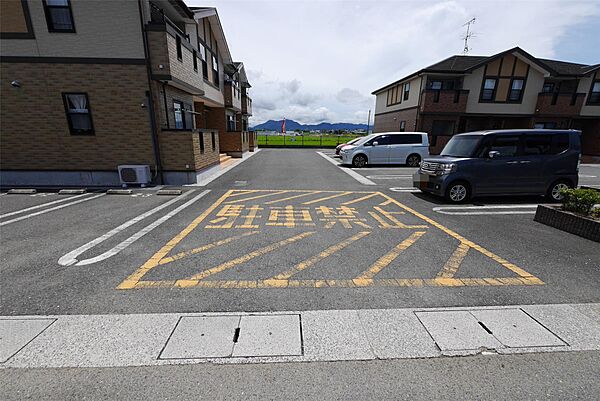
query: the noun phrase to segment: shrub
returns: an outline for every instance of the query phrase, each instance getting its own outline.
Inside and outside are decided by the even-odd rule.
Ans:
[[[595,204],[600,203],[600,192],[592,189],[567,189],[560,192],[564,195],[563,202],[563,206],[564,210],[590,215]]]

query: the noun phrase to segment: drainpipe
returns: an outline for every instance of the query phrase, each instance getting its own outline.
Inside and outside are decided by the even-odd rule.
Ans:
[[[157,175],[157,184],[164,184],[162,167],[156,123],[156,118],[152,93],[152,76],[150,60],[150,54],[142,9],[142,0],[138,0],[138,8],[143,41],[148,83],[147,99],[149,116],[151,129],[152,143]]]

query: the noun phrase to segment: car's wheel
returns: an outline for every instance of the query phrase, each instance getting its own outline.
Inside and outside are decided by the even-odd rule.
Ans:
[[[421,161],[421,158],[419,154],[412,154],[407,157],[406,164],[411,167],[418,167]]]
[[[357,155],[353,158],[352,163],[353,167],[358,168],[365,167],[367,163],[367,157],[364,155],[361,154]]]
[[[457,181],[452,183],[447,187],[446,192],[446,199],[454,203],[459,203],[468,201],[470,199],[471,193],[469,185],[463,181]]]
[[[572,188],[572,184],[566,180],[558,180],[549,187],[546,195],[551,201],[556,202],[560,202],[565,197],[560,192],[565,189]]]

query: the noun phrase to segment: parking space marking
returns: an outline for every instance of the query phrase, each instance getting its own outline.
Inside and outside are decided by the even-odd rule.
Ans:
[[[317,151],[316,153],[318,154],[340,169],[342,171],[349,175],[353,178],[359,182],[364,185],[378,185],[372,181],[358,173],[349,168],[342,168],[340,163],[334,160],[330,157],[322,152]]]
[[[225,245],[234,241],[236,241],[244,237],[254,235],[259,233],[259,231],[251,231],[242,234],[230,237],[199,247],[192,249],[188,251],[181,252],[170,257],[165,257],[159,261],[158,265],[163,265],[193,255],[212,249],[219,246]]]
[[[265,202],[266,205],[274,204],[275,203],[287,201],[298,198],[310,195],[319,194],[324,192],[322,191],[311,191],[306,193],[302,194],[275,200]]]
[[[288,280],[292,276],[312,266],[318,262],[338,252],[371,233],[367,231],[363,231],[327,248],[320,253],[309,258],[299,263],[289,270],[285,272],[276,275],[271,278],[274,280]]]
[[[466,244],[461,242],[453,253],[447,261],[440,272],[437,274],[436,278],[453,278],[467,254],[470,247]]]
[[[179,280],[176,281],[175,285],[181,287],[187,287],[195,285],[195,283],[212,275],[229,269],[235,266],[246,262],[256,257],[264,255],[285,246],[315,234],[314,230],[298,234],[286,239],[255,250],[245,255],[226,262],[212,268],[203,271],[190,277],[189,279]]]
[[[105,195],[104,193],[80,199],[67,203],[47,209],[36,212],[22,216],[9,220],[2,222],[0,222],[0,226],[4,226],[12,223],[31,218],[40,215],[64,208],[77,204],[95,199],[101,197]]]
[[[390,265],[401,253],[412,245],[422,236],[427,232],[423,231],[418,231],[413,233],[406,239],[401,242],[371,265],[368,269],[355,278],[353,281],[360,283],[364,280],[371,280],[386,267]]]
[[[231,204],[241,202],[245,202],[251,200],[253,200],[270,196],[286,193],[288,191],[282,190],[284,191],[277,191],[266,194],[256,196],[247,198],[237,199],[232,201],[224,202],[227,204]]]
[[[373,179],[378,180],[376,179],[382,180],[401,179],[412,179],[412,175],[395,175],[389,174],[391,175],[367,175],[366,178]]]
[[[321,191],[331,193],[326,200],[337,199],[333,195],[360,194],[360,197],[346,202],[366,202],[381,229],[404,229],[413,230],[406,238],[382,256],[362,273],[353,279],[314,279],[300,280],[292,279],[293,275],[314,265],[324,259],[336,254],[353,243],[373,233],[372,227],[354,209],[347,206],[338,207],[319,205],[316,209],[322,217],[318,222],[311,220],[310,224],[295,224],[303,221],[302,216],[296,217],[296,212],[307,212],[306,208],[289,205],[272,208],[270,215],[265,204],[251,206],[227,204],[227,200],[238,191],[229,190],[178,234],[169,241],[116,288],[120,289],[163,288],[225,288],[229,289],[323,287],[447,287],[525,285],[544,285],[543,281],[523,269],[387,195],[381,192],[355,191]],[[244,220],[248,218],[241,211],[249,212],[252,207],[265,211],[255,223],[241,225],[250,228],[266,226],[274,222],[271,217],[274,210],[283,213],[275,219],[284,223],[273,226],[281,231],[311,225],[310,231],[303,231],[285,239],[256,249],[251,252],[217,264],[194,275],[183,278],[176,277],[172,279],[141,280],[152,269],[233,241],[238,238],[230,237],[196,248],[169,256],[170,252],[206,219],[214,215],[222,204],[226,207],[238,207],[240,212],[230,218]],[[282,266],[281,272],[274,271],[268,278],[240,280],[230,279],[222,280],[211,278],[219,273],[245,264],[254,259],[278,250],[317,233],[314,228],[344,230],[359,227],[370,227],[325,248],[291,267]],[[434,278],[377,278],[378,274],[393,263],[405,250],[412,246],[427,233],[432,233],[429,228],[436,228],[457,241],[457,247]],[[515,275],[511,277],[479,277],[454,278],[470,250],[478,252],[492,261],[502,266]],[[253,190],[244,193],[253,197],[270,194],[281,198],[267,200],[270,202],[290,198],[289,193],[295,192],[303,195],[315,192],[307,190]],[[255,229],[241,235],[254,235],[261,230]],[[415,217],[428,224],[414,224]],[[294,220],[294,225],[286,224],[291,216]],[[385,205],[398,207],[383,209]],[[210,220],[205,229],[215,220]]]
[[[449,215],[502,215],[525,214],[535,214],[538,204],[527,204],[525,205],[518,204],[514,205],[498,205],[476,206],[452,206],[434,207],[432,210],[438,213]],[[532,210],[511,210],[513,209],[534,209]]]
[[[88,194],[82,194],[80,195],[67,197],[53,201],[44,203],[37,205],[29,207],[8,213],[0,215],[0,219],[11,216],[24,213],[29,211],[38,209],[55,204],[61,203],[86,196]]]
[[[303,205],[308,205],[316,203],[324,202],[324,201],[347,195],[354,193],[350,191],[346,191],[344,192],[317,199],[309,201],[303,203]]]
[[[103,235],[85,244],[61,257],[58,261],[59,265],[66,266],[77,265],[77,266],[93,264],[111,257],[117,254],[148,233],[199,199],[207,194],[211,190],[206,190],[195,197],[144,228],[140,230],[113,248],[95,257],[82,260],[77,259],[78,256],[142,220],[154,214],[180,200],[184,199],[195,191],[191,190],[186,192],[179,197],[171,200],[148,211],[124,223]]]
[[[344,202],[340,205],[348,205],[366,200],[379,195],[376,193],[372,193],[356,199],[349,201]]]

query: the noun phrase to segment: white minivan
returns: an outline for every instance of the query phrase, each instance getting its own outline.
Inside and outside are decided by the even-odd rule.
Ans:
[[[423,158],[429,157],[429,143],[427,133],[417,132],[383,132],[385,133],[370,134],[350,145],[345,146],[340,153],[343,164],[349,164],[355,167],[364,167],[368,164],[374,165],[381,164],[405,164],[412,167],[417,167]]]

